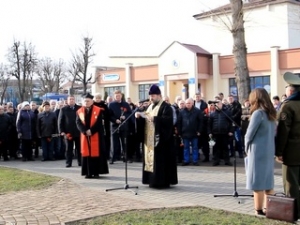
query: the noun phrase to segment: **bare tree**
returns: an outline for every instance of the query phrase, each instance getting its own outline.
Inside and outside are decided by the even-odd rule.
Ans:
[[[83,40],[83,45],[84,46],[79,49],[79,53],[74,53],[71,62],[69,70],[68,70],[71,75],[72,73],[73,78],[72,83],[72,88],[73,88],[75,81],[79,82],[83,84],[83,93],[85,94],[87,91],[87,85],[92,82],[92,74],[88,75],[88,67],[92,62],[93,58],[95,55],[92,50],[93,46],[93,39],[89,37],[84,37]]]
[[[49,92],[59,92],[61,85],[64,81],[66,79],[65,66],[64,62],[61,58],[58,62],[53,61],[51,58],[44,58],[39,61],[39,64],[36,71],[37,77],[39,78],[41,85],[41,89],[44,93]]]
[[[7,89],[9,80],[11,76],[10,75],[9,73],[8,75],[7,67],[2,64],[0,66],[0,85],[1,91],[0,96],[1,100],[0,98],[0,102],[2,105],[4,97],[6,94]]]
[[[247,51],[245,39],[244,16],[243,4],[243,0],[229,0],[230,4],[225,5],[216,9],[203,13],[202,12],[203,16],[210,16],[214,21],[213,25],[218,29],[224,29],[228,31],[232,34],[233,42],[233,52],[235,68],[234,68],[236,80],[238,91],[238,97],[240,102],[242,102],[249,97],[249,94],[251,90],[250,85],[250,80],[248,67],[247,60]],[[253,0],[249,0],[247,4],[250,4]]]
[[[30,93],[32,88],[32,81],[34,73],[35,67],[37,63],[36,55],[35,50],[31,43],[28,44],[27,45],[25,41],[22,45],[19,41],[14,41],[14,42],[8,53],[8,60],[10,63],[10,70],[9,72],[12,76],[16,78],[18,83],[19,97],[21,101],[23,101],[28,97],[28,93]]]
[[[247,51],[245,39],[244,18],[243,20],[244,15],[243,10],[243,0],[230,0],[231,7],[232,11],[232,26],[231,31],[233,39],[233,51],[235,67],[235,73],[238,92],[239,101],[244,103],[244,100],[248,99],[251,90],[250,85],[250,80],[248,67],[247,60]]]

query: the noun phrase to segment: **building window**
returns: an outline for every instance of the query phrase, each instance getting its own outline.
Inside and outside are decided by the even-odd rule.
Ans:
[[[152,84],[140,84],[139,87],[139,100],[141,100],[148,99],[149,97],[149,89]]]
[[[251,90],[255,89],[256,88],[265,88],[268,93],[270,93],[270,76],[261,76],[257,77],[250,77],[250,86]],[[229,94],[230,94],[237,98],[238,94],[237,85],[235,79],[236,78],[229,78]]]
[[[115,90],[119,90],[123,93],[121,94],[125,94],[125,86],[116,86],[112,87],[106,87],[104,88],[105,94],[105,100],[107,96],[112,96],[113,98],[114,92]]]

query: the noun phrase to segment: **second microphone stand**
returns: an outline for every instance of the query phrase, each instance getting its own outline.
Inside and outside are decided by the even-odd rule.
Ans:
[[[123,190],[128,190],[132,191],[136,196],[137,194],[137,192],[132,190],[129,190],[133,188],[138,189],[138,186],[130,186],[128,183],[128,173],[127,156],[127,135],[125,132],[124,139],[124,147],[123,152],[124,150],[125,164],[125,183],[123,187],[116,188],[106,189],[106,192],[116,190],[120,190],[125,189]],[[117,132],[120,132],[120,128],[134,115],[138,108],[136,108],[123,122],[119,124],[118,128],[114,131],[113,130],[112,135]]]
[[[234,197],[236,198],[241,196],[244,197],[253,197],[253,195],[248,195],[242,194],[244,195],[239,195],[237,191],[237,179],[236,162],[236,154],[234,154],[233,166],[234,168],[234,190],[232,195],[228,194],[217,194],[213,196],[216,197]],[[240,128],[240,126],[229,116],[221,109],[215,104],[215,107],[229,119],[239,130]],[[235,153],[235,148],[234,151]],[[239,202],[240,204],[240,201]]]

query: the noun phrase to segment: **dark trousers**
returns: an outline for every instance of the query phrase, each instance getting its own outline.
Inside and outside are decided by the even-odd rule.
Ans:
[[[111,137],[110,132],[109,130],[109,134],[105,134],[104,138],[105,142],[105,155],[107,160],[109,160],[110,156],[111,142]]]
[[[34,138],[33,141],[34,154],[37,159],[39,155],[39,146],[41,146],[41,139],[39,138]]]
[[[115,161],[121,159],[121,155],[124,154],[124,150],[127,150],[125,146],[125,137],[128,142],[127,137],[127,132],[123,130],[121,130],[113,133],[113,148],[111,148],[110,156],[110,160],[113,161]]]
[[[5,161],[6,160],[8,159],[7,152],[7,145],[6,141],[2,140],[1,139],[0,148],[0,157],[1,159],[1,155]]]
[[[128,140],[127,143],[127,159],[133,159],[133,157],[136,153],[137,150],[136,145],[137,147],[136,141],[137,143],[136,135],[132,133],[130,135],[129,133],[127,140]]]
[[[214,160],[215,162],[219,162],[221,157],[222,158],[223,158],[225,162],[229,162],[229,158],[228,143],[228,139],[229,139],[227,134],[214,134],[213,136],[215,139],[216,145],[215,143],[214,150]]]
[[[201,135],[200,135],[198,140],[199,148],[202,148],[203,156],[204,154],[205,159],[209,160],[209,145],[208,140],[209,142],[209,137],[207,133],[201,133]]]
[[[54,157],[55,159],[59,159],[61,144],[60,137],[52,137],[53,147]]]
[[[19,149],[19,140],[17,136],[18,135],[11,135],[8,141],[9,144],[7,144],[7,147],[9,151],[9,154],[10,158],[15,157],[13,158],[17,158],[17,152]]]
[[[66,149],[66,145],[64,139],[65,138],[61,136],[59,137],[60,145],[60,150],[58,155],[58,159],[65,159]]]
[[[286,195],[292,197],[296,199],[298,212],[298,218],[300,218],[300,193],[299,189],[300,185],[300,166],[290,166],[282,165],[282,169],[283,183],[284,190]]]
[[[79,165],[81,165],[81,159],[80,142],[80,137],[73,137],[72,140],[67,140],[67,138],[65,142],[66,148],[66,164],[68,165],[72,165],[72,161],[74,153],[73,154],[74,143],[75,145],[75,154],[77,157],[78,166]]]
[[[184,151],[183,140],[178,136],[174,136],[174,146],[176,154],[177,162],[178,163],[182,163],[183,159],[183,149]]]
[[[30,139],[22,139],[22,153],[23,159],[29,160],[32,159],[32,140]]]
[[[243,156],[242,139],[241,132],[240,128],[236,127],[235,128],[234,135],[234,139],[232,138],[231,137],[229,141],[230,149],[230,154],[233,156],[235,156],[235,151],[237,150],[239,154],[239,156]],[[235,140],[235,149],[233,143]]]
[[[53,143],[54,145],[53,139],[45,137],[42,137],[41,140],[42,152],[42,156],[44,160],[53,160]]]

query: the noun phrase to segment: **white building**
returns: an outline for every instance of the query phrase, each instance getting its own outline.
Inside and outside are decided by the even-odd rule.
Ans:
[[[244,22],[246,43],[248,52],[256,52],[269,50],[271,46],[278,46],[282,49],[300,48],[300,0],[244,0]],[[232,54],[233,39],[230,32],[231,26],[231,8],[229,3],[213,10],[195,15],[194,18],[199,21],[199,28],[206,32],[201,37],[203,43],[199,45],[211,52],[217,52],[223,55],[227,55]]]

